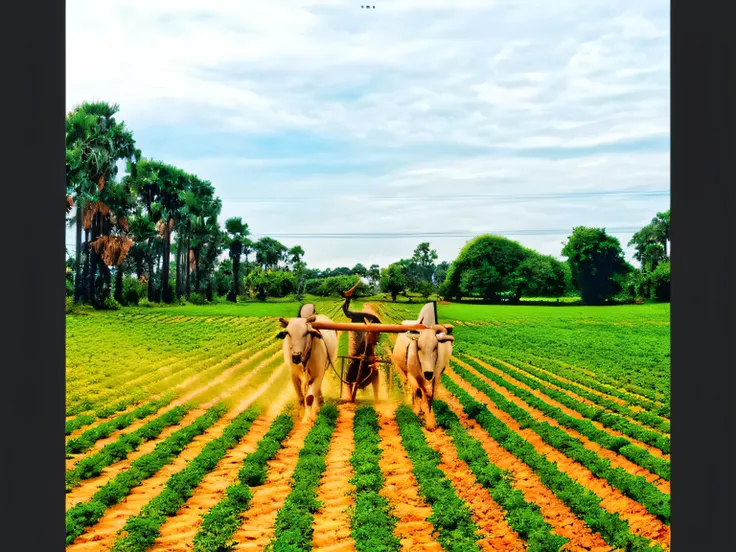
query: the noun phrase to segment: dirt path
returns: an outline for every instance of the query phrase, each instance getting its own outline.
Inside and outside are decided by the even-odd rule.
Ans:
[[[299,452],[302,448],[306,437],[313,424],[298,421],[295,428],[287,439],[284,445],[268,464],[268,474],[266,482],[261,486],[253,488],[253,495],[249,507],[241,516],[243,521],[240,527],[233,535],[233,540],[237,543],[234,550],[262,550],[273,539],[275,522],[278,511],[283,505],[291,490],[290,481],[299,458]]]
[[[483,367],[501,376],[507,381],[531,393],[538,398],[549,404],[558,408],[570,416],[582,420],[589,419],[578,412],[569,408],[538,390],[532,389],[524,383],[501,371],[474,357],[469,356],[475,361]],[[650,452],[653,456],[664,459],[669,460],[670,454],[664,454],[661,450],[657,448],[635,439],[616,430],[607,427],[596,421],[588,420],[598,429],[606,432],[614,436],[624,437],[633,444]]]
[[[525,543],[511,527],[505,519],[505,514],[503,510],[490,495],[489,491],[479,484],[467,464],[458,457],[457,451],[451,439],[442,429],[438,428],[434,431],[423,431],[430,446],[440,454],[441,460],[439,467],[451,482],[458,496],[467,503],[472,512],[472,518],[480,530],[481,539],[477,542],[482,550],[505,552],[522,552],[526,549]]]
[[[501,446],[483,429],[473,420],[468,418],[459,402],[443,388],[439,397],[449,405],[470,435],[481,443],[491,462],[498,467],[511,473],[513,477],[512,485],[522,493],[527,501],[538,505],[544,518],[552,527],[555,533],[568,539],[566,550],[573,552],[589,551],[594,552],[610,552],[610,548],[599,534],[594,532],[581,520],[548,488],[541,481],[531,468]]]
[[[270,359],[266,359],[243,378],[234,386],[219,396],[191,411],[178,424],[169,426],[154,440],[143,443],[138,449],[130,453],[127,458],[104,468],[100,475],[83,481],[80,485],[71,490],[66,496],[67,510],[78,503],[88,500],[96,493],[98,489],[130,466],[133,461],[153,451],[157,444],[179,430],[191,423],[208,409],[219,401],[233,395],[243,387],[273,359],[275,354]],[[273,374],[277,375],[280,371],[276,369]]]
[[[585,467],[544,442],[538,434],[530,429],[522,429],[516,421],[500,409],[484,394],[479,392],[450,369],[446,372],[453,381],[470,394],[479,402],[485,405],[492,414],[505,423],[508,427],[534,446],[536,451],[552,462],[556,463],[559,470],[590,490],[602,499],[600,506],[610,513],[618,513],[620,517],[628,522],[632,533],[652,540],[668,551],[670,540],[670,528],[650,513],[639,503],[625,496],[603,479],[595,476]]]
[[[221,436],[225,429],[235,418],[252,404],[272,386],[279,374],[275,373],[268,381],[253,391],[207,430],[193,439],[173,461],[162,468],[155,474],[133,489],[123,501],[107,509],[102,518],[78,537],[74,543],[67,547],[67,552],[74,552],[88,550],[110,549],[115,541],[118,531],[123,528],[128,518],[139,514],[142,508],[154,497],[158,496],[171,476],[179,472],[201,452],[208,442]]]
[[[280,413],[285,404],[293,398],[291,393],[282,392],[263,415],[254,422],[245,438],[225,455],[212,472],[207,474],[190,498],[180,510],[163,524],[160,530],[160,535],[148,552],[181,552],[193,550],[193,540],[202,522],[202,517],[224,497],[226,488],[237,482],[239,469],[247,456],[256,450],[259,442],[268,431],[272,422]],[[287,390],[288,377],[284,372],[281,379],[274,387]]]
[[[354,505],[354,497],[350,493],[355,489],[349,482],[353,475],[353,470],[349,461],[354,450],[353,423],[356,405],[348,403],[339,405],[335,429],[325,460],[326,468],[317,491],[317,499],[324,505],[315,513],[314,522],[313,550],[326,551],[355,551],[355,547],[351,534],[349,508]]]
[[[622,456],[597,444],[575,430],[563,426],[555,420],[528,404],[506,389],[498,385],[478,372],[471,366],[457,359],[456,362],[482,380],[505,398],[526,411],[536,420],[545,422],[564,431],[569,435],[581,441],[586,448],[597,453],[600,457],[608,459],[614,467],[619,467],[634,475],[640,475],[652,483],[661,491],[670,494],[670,482],[663,479],[657,475],[641,467]]]
[[[379,415],[381,447],[382,453],[379,465],[385,478],[385,484],[380,494],[386,498],[393,509],[393,513],[398,519],[394,535],[401,539],[402,549],[408,551],[422,550],[440,552],[442,548],[433,535],[434,527],[427,519],[432,513],[431,506],[426,503],[419,493],[418,484],[412,472],[413,466],[403,446],[394,414],[398,404],[381,403],[374,406]]]

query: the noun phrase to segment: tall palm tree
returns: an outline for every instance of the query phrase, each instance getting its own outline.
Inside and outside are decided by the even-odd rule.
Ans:
[[[140,151],[136,149],[132,133],[125,126],[124,122],[117,122],[114,116],[119,110],[117,105],[104,102],[84,102],[66,116],[66,207],[68,212],[76,205],[76,249],[75,300],[79,301],[85,298],[85,288],[81,272],[82,232],[85,223],[101,213],[104,217],[105,206],[100,197],[107,182],[112,180],[118,173],[117,162],[126,159],[134,163],[140,156]],[[86,254],[85,267],[85,279],[94,281],[94,275],[89,275],[89,270],[94,264],[89,257],[96,255],[89,250],[91,224],[86,230],[85,250]]]
[[[232,288],[227,298],[233,302],[237,302],[240,263],[240,259],[243,252],[244,246],[243,242],[250,233],[247,224],[242,222],[240,217],[226,219],[225,226],[228,237],[229,255],[233,265],[233,281]]]

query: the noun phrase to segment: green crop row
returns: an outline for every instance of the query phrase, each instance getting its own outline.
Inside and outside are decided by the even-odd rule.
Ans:
[[[477,541],[481,538],[478,533],[479,529],[472,519],[472,512],[464,501],[458,497],[454,489],[442,470],[438,466],[441,461],[440,454],[429,446],[423,433],[420,420],[406,404],[397,407],[396,418],[403,445],[413,465],[413,472],[419,485],[419,490],[433,510],[429,520],[439,533],[438,541],[447,552],[459,552],[480,551]]]
[[[623,391],[619,389],[621,383],[599,374],[595,378],[577,370],[566,367],[558,361],[530,355],[526,355],[528,359],[505,359],[511,363],[517,363],[541,369],[594,390],[622,399],[629,405],[638,406],[665,418],[669,418],[670,413],[669,404],[657,405],[656,400],[656,395],[653,391],[640,388],[630,391]]]
[[[108,508],[118,503],[126,497],[134,487],[138,486],[144,480],[152,476],[164,466],[169,463],[198,435],[203,433],[223,416],[227,409],[224,405],[220,404],[214,406],[190,425],[176,432],[166,439],[158,444],[152,452],[141,457],[134,461],[128,470],[124,471],[98,490],[89,501],[77,504],[66,512],[66,545],[71,544],[83,532],[85,528],[94,524],[102,517]]]
[[[220,552],[231,549],[233,545],[231,541],[233,535],[243,521],[239,515],[247,509],[252,498],[251,487],[262,485],[266,481],[267,469],[267,462],[272,459],[282,447],[284,441],[295,425],[290,407],[272,422],[269,430],[259,442],[257,449],[246,457],[240,470],[238,482],[226,489],[224,498],[205,515],[194,540],[194,551],[199,552]]]
[[[502,363],[492,359],[487,359],[490,364],[514,377],[518,374],[522,375],[526,372],[541,380],[576,394],[581,397],[606,409],[612,411],[639,422],[649,427],[665,433],[670,433],[670,422],[650,412],[637,412],[633,411],[627,407],[605,397],[592,393],[577,385],[563,381],[543,371],[530,366],[525,366],[512,371],[507,366]]]
[[[594,531],[599,533],[612,548],[626,550],[630,552],[663,552],[661,547],[645,538],[631,533],[628,523],[616,513],[611,514],[600,506],[601,498],[560,471],[555,464],[536,451],[534,447],[492,414],[485,406],[475,400],[445,374],[442,379],[444,385],[461,403],[466,414],[473,419],[498,443],[516,457],[529,466],[545,485],[577,516],[581,519]]]
[[[136,420],[142,419],[154,414],[163,407],[169,404],[173,399],[173,395],[169,394],[159,399],[149,402],[139,407],[132,411],[100,424],[86,431],[76,439],[69,440],[66,444],[66,450],[67,454],[77,454],[85,452],[91,448],[98,440],[108,437],[112,432],[123,429],[129,426]]]
[[[378,418],[376,411],[372,407],[364,406],[356,410],[353,425],[355,448],[350,460],[355,476],[349,481],[356,489],[355,508],[351,517],[351,534],[358,552],[371,552],[379,550],[386,552],[397,551],[401,548],[399,539],[393,535],[397,519],[391,513],[388,501],[379,494],[384,484],[384,477],[379,465],[381,454]]]
[[[193,405],[188,404],[175,407],[133,432],[123,435],[113,442],[107,445],[93,455],[82,459],[76,464],[74,468],[66,472],[66,491],[68,492],[79,484],[82,480],[91,478],[100,475],[105,467],[124,459],[144,442],[157,438],[166,427],[178,424],[185,415],[192,409]]]
[[[300,551],[310,551],[312,547],[314,514],[322,504],[316,498],[317,489],[326,466],[325,459],[338,416],[338,411],[335,405],[327,403],[321,409],[314,425],[310,430],[299,453],[299,458],[291,482],[292,489],[278,513],[275,522],[275,536],[266,548],[269,552]]]
[[[531,406],[557,421],[563,426],[577,431],[592,441],[607,449],[620,454],[634,463],[658,475],[664,479],[670,480],[671,469],[669,461],[653,456],[649,451],[634,445],[627,438],[614,436],[605,431],[598,429],[589,420],[576,418],[568,415],[559,408],[549,404],[528,391],[512,384],[502,377],[483,367],[471,359],[466,357],[465,361],[480,373],[497,384],[504,387]],[[529,386],[537,390],[538,386]]]
[[[96,416],[87,414],[80,414],[69,420],[65,424],[65,435],[68,436],[76,430],[88,425],[92,424],[97,418]],[[128,407],[124,406],[122,410]]]
[[[488,490],[492,497],[505,511],[505,517],[509,524],[526,542],[526,551],[531,552],[545,552],[559,550],[569,540],[552,533],[552,527],[545,521],[538,505],[527,501],[522,492],[512,487],[510,475],[491,463],[480,442],[469,435],[454,412],[443,401],[436,401],[433,407],[435,411],[438,424],[445,429],[452,439],[459,456],[469,467],[475,476],[478,483]]]
[[[458,365],[455,369],[458,374],[486,395],[502,410],[511,416],[523,428],[529,428],[540,436],[544,442],[553,447],[588,469],[597,477],[604,479],[627,496],[643,505],[649,512],[669,525],[670,519],[670,497],[648,481],[642,476],[636,476],[619,467],[613,467],[608,459],[602,458],[595,452],[585,448],[579,440],[574,438],[561,429],[546,422],[538,422],[525,410],[517,406],[473,374]]]
[[[252,407],[239,414],[227,427],[221,437],[209,441],[199,454],[182,470],[170,478],[161,493],[150,501],[139,514],[128,519],[123,529],[128,534],[117,539],[112,550],[116,552],[143,552],[154,543],[160,533],[160,529],[168,517],[174,516],[192,495],[194,490],[208,473],[212,471],[228,450],[232,449],[245,436],[260,413],[260,408]]]
[[[603,425],[659,449],[667,455],[670,451],[670,439],[662,434],[646,429],[637,424],[633,423],[621,416],[607,412],[605,409],[591,407],[582,403],[565,393],[552,389],[532,378],[519,374],[509,374],[515,379],[534,389],[538,390],[544,394],[571,409],[576,411],[586,418],[599,422]],[[507,368],[504,373],[509,373]]]

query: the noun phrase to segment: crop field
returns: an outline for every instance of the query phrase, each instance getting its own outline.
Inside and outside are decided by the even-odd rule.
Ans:
[[[455,324],[453,356],[434,405],[438,428],[428,431],[405,402],[399,376],[389,369],[382,373],[380,398],[374,402],[371,387],[359,393],[357,404],[338,403],[339,379],[329,370],[322,387],[326,401],[314,423],[302,424],[295,408],[291,377],[284,366],[277,317],[296,315],[298,304],[280,303],[132,308],[111,312],[90,312],[67,315],[66,542],[68,551],[161,551],[290,550],[359,551],[438,550],[553,551],[670,550],[669,305],[635,305],[618,307],[438,305],[440,322]],[[371,303],[386,322],[415,318],[421,304]],[[344,321],[339,301],[320,301],[316,311]],[[381,335],[380,354],[389,354],[394,336]],[[339,346],[344,353],[348,335],[342,334]]]

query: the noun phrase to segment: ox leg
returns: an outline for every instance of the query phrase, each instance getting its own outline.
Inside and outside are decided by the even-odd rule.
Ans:
[[[411,374],[407,374],[407,378],[410,384],[411,400],[412,409],[415,414],[419,415],[421,411],[421,403],[424,393],[421,388],[416,378]]]
[[[295,391],[297,398],[297,411],[298,413],[301,409],[305,409],[305,399],[304,395],[302,391],[302,385],[301,378],[297,375],[292,372],[292,381]]]
[[[374,401],[378,401],[379,399],[379,393],[380,381],[379,372],[377,369],[374,373],[372,380],[372,386],[374,394]]]
[[[309,387],[309,391],[307,397],[308,402],[311,396],[310,413],[310,419],[315,422],[317,414],[324,401],[322,394],[321,387],[323,378],[323,374],[316,377],[312,384]]]

